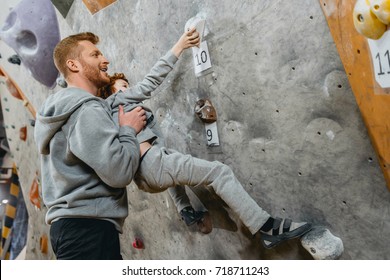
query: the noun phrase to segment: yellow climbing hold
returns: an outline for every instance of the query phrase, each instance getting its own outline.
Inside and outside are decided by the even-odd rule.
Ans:
[[[381,22],[387,25],[390,23],[390,0],[371,0],[370,2],[370,6],[371,10]]]
[[[353,12],[353,19],[354,25],[357,31],[364,36],[368,38],[376,40],[380,38],[384,34],[387,29],[387,26],[377,18],[377,16],[371,11],[370,4],[370,0],[358,0],[355,5]]]

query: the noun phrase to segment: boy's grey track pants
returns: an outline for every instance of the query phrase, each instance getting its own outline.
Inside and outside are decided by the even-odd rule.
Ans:
[[[200,159],[187,154],[183,154],[171,149],[157,146],[152,146],[145,155],[134,178],[135,182],[139,188],[147,192],[155,193],[164,191],[170,187],[181,186],[190,186],[194,187],[201,186],[211,186],[215,192],[239,217],[252,234],[255,234],[268,219],[271,216],[259,206],[248,194],[237,179],[232,171],[228,166],[217,161],[209,161]]]

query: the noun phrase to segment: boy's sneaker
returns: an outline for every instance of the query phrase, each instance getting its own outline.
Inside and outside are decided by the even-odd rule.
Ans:
[[[302,222],[292,222],[291,219],[287,219],[275,218],[273,222],[272,228],[266,232],[260,231],[261,235],[261,240],[264,247],[268,249],[273,247],[284,241],[302,236],[303,235],[311,230],[312,226],[310,223]]]

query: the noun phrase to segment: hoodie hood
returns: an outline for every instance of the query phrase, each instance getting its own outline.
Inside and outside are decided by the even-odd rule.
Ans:
[[[38,149],[41,154],[50,154],[49,144],[54,135],[55,135],[68,120],[71,115],[85,103],[92,100],[95,100],[99,102],[104,102],[99,98],[94,96],[88,92],[77,88],[67,88],[57,92],[57,93],[50,95],[43,104],[36,117],[36,122],[34,130],[34,134]]]

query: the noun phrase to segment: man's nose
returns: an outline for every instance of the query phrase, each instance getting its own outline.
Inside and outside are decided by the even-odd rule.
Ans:
[[[110,63],[106,58],[105,56],[102,56],[102,63],[108,65]]]

